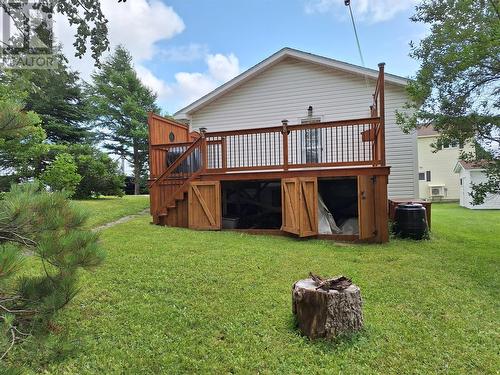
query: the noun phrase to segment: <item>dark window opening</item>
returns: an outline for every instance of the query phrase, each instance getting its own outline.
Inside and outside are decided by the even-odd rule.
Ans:
[[[358,199],[357,178],[340,178],[336,179],[318,180],[318,188],[320,197],[333,217],[336,225],[340,231],[339,234],[356,234],[359,232],[358,225]]]
[[[281,181],[228,181],[222,183],[222,205],[223,229],[280,229],[282,224],[281,201]]]
[[[429,182],[431,181],[431,171],[426,171],[426,181]]]
[[[419,173],[419,180],[423,181],[424,179],[425,181],[425,174],[426,173],[423,172]]]

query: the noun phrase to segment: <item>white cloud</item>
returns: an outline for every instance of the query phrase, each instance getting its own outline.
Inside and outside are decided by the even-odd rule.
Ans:
[[[134,0],[121,3],[114,1],[107,0],[101,2],[102,11],[108,20],[108,35],[111,51],[119,44],[125,45],[133,57],[135,66],[139,76],[143,82],[157,92],[160,98],[169,95],[170,91],[167,85],[141,64],[152,59],[158,52],[156,43],[163,40],[167,40],[182,32],[185,28],[184,22],[174,9],[158,0]],[[79,71],[83,79],[88,80],[95,67],[89,49],[82,59],[74,57],[75,51],[73,46],[75,30],[68,22],[64,16],[56,15],[54,29],[57,40],[63,44],[63,52],[68,58],[73,69]],[[108,55],[104,54],[103,59]]]
[[[172,95],[173,91],[171,87],[164,81],[155,76],[150,70],[145,67],[141,65],[137,65],[135,68],[138,76],[141,81],[148,87],[158,94],[158,98],[166,98]]]
[[[160,51],[159,56],[169,61],[182,62],[189,62],[197,60],[202,59],[208,54],[208,46],[200,44],[192,43],[185,46],[176,46],[167,48]]]
[[[233,78],[240,73],[239,59],[232,53],[228,55],[218,54],[208,54],[205,60],[207,64],[208,71],[204,73],[197,72],[193,73],[184,72],[180,72],[175,75],[174,91],[179,98],[181,105],[189,104],[203,96],[222,84]]]
[[[214,79],[225,82],[233,78],[239,74],[239,62],[237,57],[232,53],[227,56],[222,54],[208,55],[206,59],[207,64],[209,69],[209,72]]]
[[[154,56],[155,50],[155,43],[161,40],[167,40],[182,32],[185,28],[183,21],[172,8],[157,0],[153,0],[149,2],[145,0],[134,0],[119,4],[113,1],[109,1],[101,2],[103,11],[109,21],[109,37],[112,45],[125,44],[137,61],[144,60],[149,60]]]
[[[359,0],[350,2],[356,20],[370,22],[379,22],[386,21],[392,18],[398,13],[413,7],[414,5],[418,3],[418,0]],[[336,15],[345,17],[348,11],[342,0],[307,0],[305,7],[305,10],[308,14],[332,12]]]
[[[160,50],[156,47],[158,42],[171,39],[185,29],[184,23],[180,16],[169,6],[158,0],[131,0],[123,3],[108,0],[100,2],[103,12],[109,21],[108,25],[110,46],[112,51],[119,43],[123,45],[130,51],[138,75],[142,82],[156,92],[161,104],[174,101],[181,105],[187,104],[199,98],[240,73],[239,60],[233,53],[226,55],[218,53],[210,54],[206,45],[192,43],[186,46],[173,47]],[[55,34],[57,38],[63,45],[63,51],[70,61],[71,67],[80,72],[83,79],[88,80],[95,68],[89,50],[82,59],[74,58],[75,50],[73,46],[75,30],[63,16],[57,15],[55,21]],[[181,62],[193,61],[203,59],[207,65],[206,72],[180,72],[174,75],[174,82],[165,82],[156,75],[144,65],[153,58]],[[101,58],[106,58],[106,54]]]
[[[182,103],[188,103],[193,102],[217,87],[217,82],[209,75],[197,72],[194,73],[180,72],[175,75],[176,83],[175,82],[176,90],[176,94],[178,94],[181,99]]]

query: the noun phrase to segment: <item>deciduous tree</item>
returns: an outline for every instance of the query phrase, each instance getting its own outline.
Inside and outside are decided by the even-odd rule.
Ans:
[[[74,26],[76,30],[74,46],[76,50],[75,56],[80,57],[84,55],[90,46],[91,54],[98,66],[99,58],[105,51],[109,50],[109,46],[107,20],[101,9],[101,2],[97,0],[66,0],[62,1],[46,0],[31,0],[29,3],[32,9],[36,9],[47,14],[58,13],[66,17],[70,24]],[[8,1],[2,0],[0,6],[6,14],[10,16],[12,21],[20,35],[18,37],[26,40],[33,36],[29,32],[36,32],[38,37],[51,49],[50,40],[51,31],[48,23],[44,19],[35,30],[30,30],[25,27],[26,23],[26,18],[23,13],[17,11],[21,2]],[[4,45],[3,47],[7,53],[10,47]],[[126,1],[118,0],[118,3]]]
[[[69,197],[73,196],[76,189],[82,178],[82,177],[77,171],[78,168],[72,155],[66,153],[58,154],[55,159],[41,175],[41,180],[54,191],[65,191]]]
[[[413,82],[409,84],[408,89],[411,101],[406,107],[411,111],[398,113],[398,121],[406,131],[430,124],[441,134],[435,146],[437,150],[443,144],[454,142],[464,143],[474,139],[487,151],[487,170],[488,182],[473,186],[472,198],[475,204],[481,203],[488,193],[500,193],[500,22],[500,2],[493,0],[445,0],[441,1],[427,0],[417,6],[412,21],[423,23],[430,27],[430,33],[419,44],[412,44],[411,56],[421,61],[421,65]],[[472,159],[474,155],[463,155],[464,158]]]

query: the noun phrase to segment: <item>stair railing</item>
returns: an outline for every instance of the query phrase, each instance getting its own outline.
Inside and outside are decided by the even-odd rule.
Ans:
[[[151,210],[152,214],[157,215],[166,211],[170,205],[174,204],[178,196],[186,191],[189,183],[199,175],[206,167],[206,140],[204,136],[197,139],[177,158],[150,184],[150,193],[153,197]],[[161,181],[170,181],[169,186],[170,192],[162,192],[161,188],[167,188],[161,185]],[[162,199],[163,196],[167,199]],[[168,195],[166,198],[165,193]]]

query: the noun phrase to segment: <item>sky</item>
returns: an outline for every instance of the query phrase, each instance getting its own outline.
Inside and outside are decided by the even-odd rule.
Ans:
[[[129,50],[133,57],[134,66],[141,80],[158,94],[158,102],[162,109],[162,114],[173,113],[281,49],[289,47],[355,64],[362,65],[360,59],[348,10],[343,0],[129,0],[125,3],[119,3],[115,0],[102,0],[102,9],[109,21],[109,39],[112,47],[122,44]],[[413,76],[418,68],[418,62],[408,57],[410,41],[418,42],[426,33],[425,27],[409,20],[417,0],[350,0],[354,15],[366,67],[377,69],[378,62],[385,62],[387,72],[407,77]],[[63,52],[69,57],[72,68],[81,72],[81,77],[88,81],[94,68],[92,60],[88,53],[83,59],[74,58],[73,39],[74,31],[63,17],[56,17],[55,35],[63,45]]]

